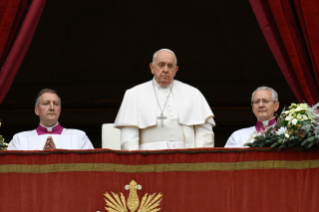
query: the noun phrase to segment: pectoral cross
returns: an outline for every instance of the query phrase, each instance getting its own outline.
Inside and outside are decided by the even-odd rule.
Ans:
[[[163,115],[163,113],[161,113],[161,115],[156,118],[159,119],[161,121],[161,125],[163,128],[163,123],[164,119],[167,119],[167,117]]]

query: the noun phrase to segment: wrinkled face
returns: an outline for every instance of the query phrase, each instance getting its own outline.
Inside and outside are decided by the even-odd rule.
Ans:
[[[175,58],[173,54],[171,52],[165,51],[161,51],[156,54],[156,57],[154,61],[154,65],[153,63],[150,64],[150,68],[153,75],[154,74],[157,83],[164,87],[165,87],[169,86],[172,82],[178,70],[178,67],[175,62]]]
[[[45,126],[49,127],[55,125],[58,121],[60,114],[61,110],[61,106],[59,98],[56,94],[52,93],[43,93],[40,97],[38,106],[35,106],[35,113],[40,119],[40,123]]]
[[[269,120],[274,117],[274,113],[278,110],[279,106],[279,102],[274,103],[272,96],[272,92],[269,90],[259,90],[257,91],[256,91],[253,97],[252,110],[256,117],[259,121],[264,121]]]

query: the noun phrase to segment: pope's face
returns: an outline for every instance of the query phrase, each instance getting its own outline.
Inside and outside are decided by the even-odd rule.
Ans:
[[[59,98],[56,94],[52,93],[43,93],[40,97],[38,106],[35,106],[35,113],[40,119],[40,123],[45,126],[49,127],[55,125],[58,121],[60,114],[61,110],[61,106]]]
[[[173,54],[171,52],[165,51],[162,51],[158,52],[155,59],[154,60],[154,64],[152,63],[151,62],[150,67],[152,74],[154,74],[157,83],[164,87],[165,87],[169,86],[172,82],[178,70],[178,67],[175,62],[175,58]]]
[[[272,92],[269,90],[259,90],[257,91],[256,91],[253,97],[252,110],[256,117],[259,121],[264,121],[272,119],[274,117],[274,113],[278,110],[279,106],[279,102],[274,103],[272,96]]]

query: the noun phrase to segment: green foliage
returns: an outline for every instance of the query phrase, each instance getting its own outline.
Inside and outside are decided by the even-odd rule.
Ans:
[[[286,110],[284,109],[280,115],[277,120],[277,124],[273,127],[268,128],[264,135],[255,136],[253,141],[251,144],[247,143],[246,146],[255,147],[268,147],[273,148],[278,147],[281,149],[288,147],[301,146],[308,148],[315,146],[319,146],[319,115],[318,113],[319,103],[312,107],[309,106],[305,103],[299,104],[292,103]]]
[[[8,146],[8,144],[4,142],[4,139],[2,135],[0,135],[0,150],[6,150]],[[1,125],[1,119],[0,121],[0,127]]]

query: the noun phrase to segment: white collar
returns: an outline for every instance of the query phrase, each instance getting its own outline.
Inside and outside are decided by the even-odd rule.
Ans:
[[[261,121],[263,125],[264,126],[268,126],[269,120],[265,120],[267,121]]]
[[[58,121],[54,126],[50,127],[45,126],[40,123],[41,126],[45,128],[47,128],[48,133],[49,132],[52,132],[52,129],[56,126],[58,125]]]
[[[269,121],[273,120],[275,117],[275,116],[270,119],[265,121],[259,121],[262,122],[263,126],[267,126],[265,127],[269,126]]]

